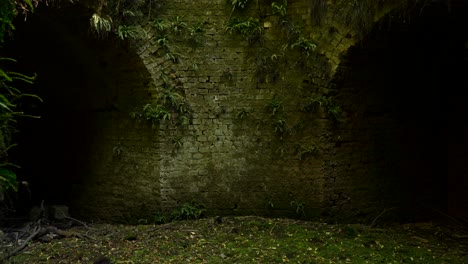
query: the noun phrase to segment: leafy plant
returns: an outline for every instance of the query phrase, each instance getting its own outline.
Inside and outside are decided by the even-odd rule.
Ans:
[[[164,105],[169,105],[174,108],[178,108],[179,107],[179,103],[183,100],[183,97],[176,91],[174,87],[169,87],[162,89],[162,92],[159,97],[159,98],[163,104]]]
[[[166,58],[174,63],[178,63],[180,59],[180,55],[179,53],[167,52],[165,55]]]
[[[296,152],[300,160],[302,160],[308,155],[317,155],[319,152],[319,148],[314,144],[307,145],[297,144],[296,147]]]
[[[230,19],[232,16],[237,7],[238,8],[244,9],[248,3],[250,1],[248,0],[227,0],[227,1],[231,6],[232,4],[232,9],[231,13],[229,17]]]
[[[151,24],[156,30],[160,32],[164,32],[166,29],[170,27],[170,23],[168,21],[161,19],[155,19]]]
[[[182,17],[178,16],[176,16],[175,20],[170,22],[170,27],[173,32],[177,34],[182,32],[187,26],[187,25],[182,19]]]
[[[233,79],[233,75],[230,70],[231,69],[228,69],[224,70],[221,76],[225,79],[229,81],[232,81]]]
[[[4,166],[8,164],[1,164],[0,167],[0,188],[1,188],[0,192],[4,193],[10,189],[11,189],[16,192],[17,190],[18,184],[16,175],[13,171],[8,169],[2,168]]]
[[[171,215],[171,219],[174,220],[191,220],[200,219],[203,215],[205,211],[204,206],[194,201],[189,202],[191,203],[187,203],[183,204],[180,208],[174,210],[172,214]]]
[[[291,49],[297,48],[299,49],[308,56],[316,49],[317,45],[311,40],[301,35],[298,38],[292,45],[291,43]]]
[[[155,105],[149,104],[147,104],[143,106],[141,111],[135,111],[130,114],[134,118],[142,118],[154,124],[158,123],[161,120],[169,120],[171,117],[171,113],[165,108],[161,105],[157,104]]]
[[[184,137],[180,136],[174,136],[171,140],[172,143],[175,148],[181,148],[183,145],[182,138]]]
[[[273,14],[277,14],[281,16],[286,16],[287,12],[287,0],[283,0],[280,2],[275,2],[277,1],[272,2],[271,6]]]
[[[11,1],[2,1],[2,3],[0,6],[0,42],[1,44],[4,40],[4,36],[7,31],[11,29],[12,31],[14,28],[13,21],[17,13],[16,10],[15,2]]]
[[[163,47],[167,48],[168,46],[169,40],[167,36],[165,35],[161,35],[156,38],[156,43],[162,47]]]
[[[16,174],[11,170],[4,167],[19,167],[8,162],[7,152],[12,146],[10,137],[14,130],[13,123],[14,125],[19,117],[39,117],[28,115],[18,109],[17,102],[24,97],[31,97],[41,102],[42,102],[42,99],[36,95],[24,93],[11,85],[16,81],[20,81],[28,84],[32,84],[36,76],[29,76],[16,72],[3,70],[7,68],[3,65],[0,69],[0,184],[2,192],[9,190],[7,189],[17,190],[17,185]],[[0,62],[16,62],[14,59],[8,58],[0,58]]]
[[[285,147],[281,146],[279,147],[275,150],[275,154],[279,154],[279,155],[281,158],[287,155],[288,153],[288,151]]]
[[[261,41],[264,33],[264,27],[260,23],[260,21],[256,18],[250,17],[246,19],[242,19],[237,17],[234,17],[229,20],[225,28],[225,29],[231,33],[234,32],[241,34],[245,39],[249,41],[249,43],[253,43]]]
[[[227,0],[227,2],[231,4],[233,7],[233,11],[236,7],[243,8],[241,9],[245,8],[245,7],[249,1],[250,0]]]
[[[165,214],[161,213],[162,212],[157,212],[154,216],[153,220],[155,224],[164,224],[168,222],[168,219]]]
[[[266,203],[267,208],[270,209],[274,209],[275,207],[275,205],[272,198],[270,198]]]
[[[99,36],[103,36],[112,30],[112,18],[108,16],[109,17],[105,17],[105,18],[95,13],[94,13],[90,19],[90,23],[92,27],[97,33]]]
[[[148,34],[141,26],[132,26],[120,25],[118,28],[116,33],[119,37],[122,40],[127,38],[136,39],[142,39],[147,38]]]
[[[39,1],[37,0],[2,0],[0,6],[0,43],[3,43],[5,35],[8,31],[16,29],[14,28],[13,21],[18,14],[21,13],[25,15],[29,12],[33,12]]]
[[[309,98],[308,99],[303,108],[305,111],[309,112],[313,112],[317,111],[319,107],[323,106],[327,106],[330,103],[329,98],[328,98],[324,96],[313,96]]]
[[[336,14],[336,18],[344,24],[353,29],[353,31],[357,33],[360,38],[363,38],[366,33],[371,29],[374,22],[375,16],[380,6],[379,1],[365,0],[359,1],[356,0],[352,1],[339,1],[337,4],[335,14]],[[405,2],[408,0],[403,0],[400,2]]]
[[[334,120],[335,121],[339,122],[343,122],[345,121],[344,114],[341,108],[333,99],[334,98],[323,96],[316,96],[309,98],[304,107],[304,111],[315,112],[319,107],[323,107],[326,111]]]
[[[284,134],[289,132],[290,130],[288,125],[286,121],[285,120],[280,118],[281,119],[274,120],[273,123],[274,132],[278,134]]]
[[[327,111],[329,115],[333,117],[333,119],[337,122],[343,122],[345,121],[345,117],[343,112],[340,106],[335,104],[329,106],[328,107]]]
[[[179,115],[178,115],[177,119],[177,123],[175,124],[185,126],[190,124],[190,116],[187,114],[181,114]]]
[[[112,150],[114,155],[118,156],[122,156],[121,155],[123,152],[123,148],[121,144],[120,143],[118,144],[115,146],[114,146]]]
[[[194,45],[199,45],[203,43],[203,41],[204,25],[208,23],[205,21],[203,22],[199,22],[195,24],[188,28],[188,34],[186,38]]]
[[[275,116],[278,113],[284,109],[283,104],[281,99],[276,96],[274,96],[267,104],[265,107],[271,112],[271,116]]]
[[[250,113],[247,109],[244,108],[242,109],[238,112],[236,116],[237,116],[237,118],[241,119],[245,119]]]
[[[296,201],[292,201],[290,202],[291,206],[295,207],[295,211],[297,215],[301,216],[305,216],[305,204],[304,202]]]
[[[102,0],[98,1],[89,1],[87,5],[94,10],[94,13],[90,19],[91,27],[101,36],[105,36],[109,31],[118,35],[118,32],[121,25],[134,25],[141,24],[144,12],[141,11],[145,6],[146,1],[124,0],[115,1],[107,0]],[[149,9],[146,13],[150,16],[151,9],[151,5],[149,5]],[[41,0],[33,0],[37,2]]]
[[[283,19],[278,23],[280,23],[281,29],[281,31],[285,33],[288,40],[297,39],[302,33],[301,28],[294,23],[287,19]],[[287,47],[289,45],[288,43]]]
[[[259,53],[258,51],[255,61],[257,67],[256,72],[257,79],[259,83],[275,83],[279,79],[280,75],[279,64],[283,62],[281,59],[283,58],[283,54],[279,54],[273,53],[267,49],[262,49]]]

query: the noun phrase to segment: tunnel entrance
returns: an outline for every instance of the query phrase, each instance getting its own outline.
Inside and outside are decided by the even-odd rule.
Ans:
[[[147,136],[151,138],[150,132],[130,118],[130,113],[134,107],[139,106],[148,89],[150,77],[140,58],[123,42],[111,36],[104,39],[96,37],[89,27],[90,10],[76,5],[65,5],[58,7],[41,7],[28,17],[26,21],[17,21],[13,40],[9,41],[6,49],[8,56],[16,59],[21,67],[20,72],[32,74],[37,72],[37,79],[31,91],[39,95],[45,102],[25,106],[28,113],[40,116],[40,119],[22,119],[18,126],[19,132],[17,136],[18,146],[14,155],[21,167],[20,180],[29,181],[31,198],[25,195],[22,207],[26,208],[31,204],[37,204],[43,200],[48,204],[65,204],[73,207],[75,215],[84,214],[88,217],[101,214],[111,217],[122,207],[121,197],[131,184],[127,184],[131,175],[128,167],[139,165],[127,156],[121,150],[132,150]],[[113,207],[115,211],[110,212],[105,209]],[[138,179],[132,179],[137,185]],[[135,159],[139,157],[136,151]],[[137,194],[134,199],[140,199]]]
[[[371,207],[381,211],[386,208],[405,208],[406,212],[432,211],[449,212],[455,215],[466,215],[468,211],[467,186],[467,148],[468,140],[466,111],[464,107],[467,98],[464,92],[467,87],[468,59],[467,55],[468,27],[468,7],[464,5],[453,6],[450,10],[445,4],[433,4],[414,10],[413,14],[404,17],[390,14],[372,31],[368,38],[351,49],[344,59],[340,70],[343,77],[339,82],[338,97],[349,116],[343,131],[343,139],[337,157],[342,159],[341,174],[356,184],[355,197],[368,196],[363,206],[354,209],[357,214],[365,214]]]

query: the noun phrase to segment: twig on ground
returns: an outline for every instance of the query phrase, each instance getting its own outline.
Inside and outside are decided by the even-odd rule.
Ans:
[[[69,219],[78,223],[81,224],[88,229],[93,230],[93,228],[89,227],[86,223],[77,219],[73,218],[69,216],[67,216],[63,213],[62,213],[64,218]]]
[[[16,255],[25,248],[29,241],[36,237],[41,231],[41,227],[40,225],[36,227],[32,233],[20,246],[16,248],[12,251],[9,253],[7,258],[9,258]]]
[[[391,210],[393,210],[397,208],[398,207],[394,207],[390,208],[384,209],[377,217],[376,216],[370,225],[370,227],[373,227],[378,219],[385,213]]]
[[[277,224],[276,221],[272,227],[269,232],[270,236],[272,235],[272,232],[275,227],[276,227]]]

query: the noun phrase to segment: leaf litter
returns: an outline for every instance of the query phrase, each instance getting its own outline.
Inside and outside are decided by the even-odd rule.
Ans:
[[[421,223],[397,225],[379,228],[356,224],[338,225],[289,219],[273,219],[250,216],[241,217],[220,217],[195,220],[177,221],[161,225],[145,225],[93,224],[83,227],[73,227],[68,231],[83,235],[53,239],[48,242],[33,241],[19,254],[10,259],[10,263],[98,263],[96,259],[110,259],[112,263],[133,263],[138,264],[155,263],[340,263],[468,263],[468,242],[466,229],[439,223]]]

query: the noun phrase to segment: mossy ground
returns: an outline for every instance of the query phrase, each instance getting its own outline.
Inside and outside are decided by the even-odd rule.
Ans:
[[[461,263],[468,263],[468,240],[460,227],[453,227],[436,223],[424,223],[400,225],[382,228],[372,228],[361,225],[336,225],[287,219],[269,219],[257,217],[223,217],[220,222],[218,218],[211,218],[192,221],[179,221],[161,225],[140,225],[136,226],[101,224],[93,224],[88,227],[74,227],[71,231],[82,234],[83,238],[72,237],[55,239],[48,243],[34,242],[29,245],[26,250],[12,259],[12,263],[91,263],[100,256],[107,256],[115,263],[281,263],[285,262],[296,263]]]

